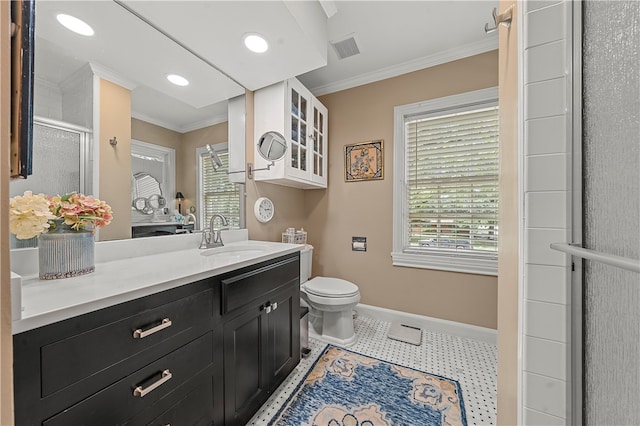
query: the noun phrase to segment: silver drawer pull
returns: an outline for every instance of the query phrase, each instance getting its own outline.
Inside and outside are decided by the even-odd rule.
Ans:
[[[275,301],[272,305],[273,310],[276,310],[278,307],[277,301],[276,303]]]
[[[173,322],[168,318],[164,318],[160,324],[147,330],[137,329],[133,332],[133,337],[142,339],[142,338],[146,337],[171,326]]]
[[[162,377],[157,381],[150,385],[146,388],[141,387],[143,386],[138,386],[134,389],[133,394],[134,397],[143,397],[152,391],[172,378],[172,374],[170,373],[169,369],[165,369],[167,370],[162,371]]]

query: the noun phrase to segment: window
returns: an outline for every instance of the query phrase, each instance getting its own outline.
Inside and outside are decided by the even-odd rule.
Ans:
[[[228,147],[225,143],[213,145],[222,163],[221,167],[214,171],[208,152],[204,147],[197,149],[198,167],[198,195],[199,217],[203,218],[200,228],[208,228],[211,217],[216,213],[221,214],[227,218],[230,229],[239,229],[244,227],[244,185],[230,182],[228,172],[229,164]]]
[[[415,104],[395,107],[394,173],[394,235],[392,259],[394,265],[455,271],[492,275],[497,275],[498,215],[498,121],[497,88],[467,93]]]

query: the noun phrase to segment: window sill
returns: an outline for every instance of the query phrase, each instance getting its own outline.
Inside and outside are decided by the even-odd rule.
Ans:
[[[472,255],[443,253],[443,254],[400,252],[391,253],[393,266],[420,268],[484,275],[498,276],[497,259],[491,259],[483,258]]]

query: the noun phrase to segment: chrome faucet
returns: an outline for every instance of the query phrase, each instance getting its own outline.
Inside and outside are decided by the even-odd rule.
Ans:
[[[202,234],[202,238],[199,249],[203,249],[224,246],[221,236],[221,231],[228,229],[228,221],[223,215],[219,214],[214,214],[211,218],[209,228],[203,229]],[[216,218],[219,218],[223,227],[225,227],[216,231],[214,228],[214,223]]]
[[[196,218],[195,214],[191,213],[189,213],[189,214],[183,217],[182,223],[186,225],[193,223],[195,225],[197,221]]]

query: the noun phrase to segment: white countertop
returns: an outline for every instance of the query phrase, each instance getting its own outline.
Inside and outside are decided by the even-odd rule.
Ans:
[[[133,223],[132,222],[131,227],[141,227],[160,226],[176,226],[189,225],[181,222],[169,221],[163,221],[161,222],[147,222]],[[191,226],[194,223],[190,223]]]
[[[302,245],[257,241],[238,241],[225,244],[223,250],[209,249],[210,255],[203,255],[207,250],[198,249],[199,235],[190,234],[181,236],[152,237],[102,243],[96,243],[96,269],[93,273],[77,277],[53,280],[39,280],[37,275],[22,275],[22,314],[20,319],[13,321],[12,334],[19,333],[93,311],[166,290],[301,250]],[[161,250],[169,243],[173,243],[176,249]],[[34,253],[28,253],[32,260]]]

